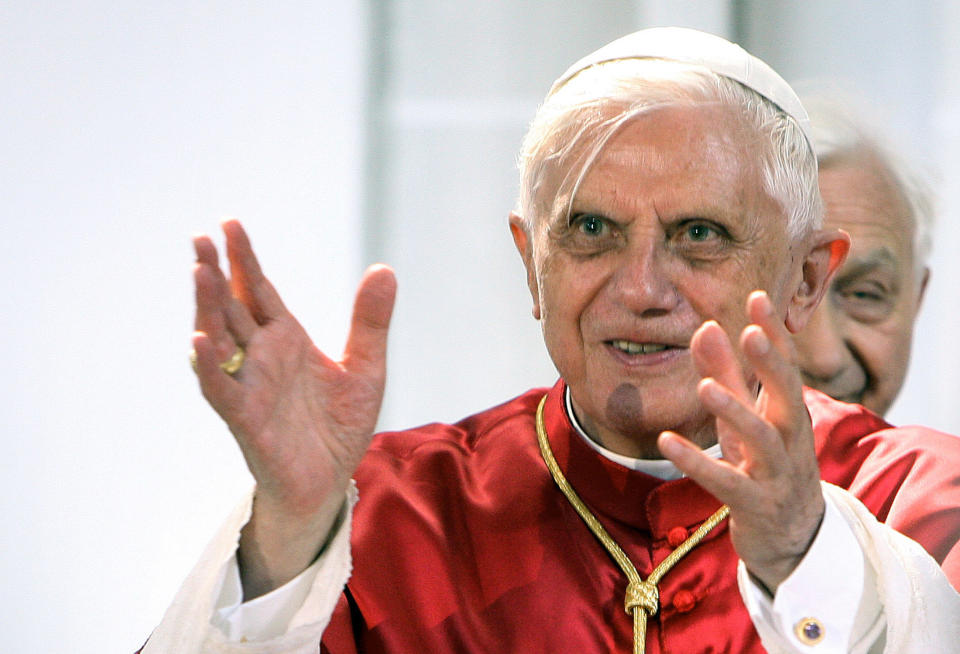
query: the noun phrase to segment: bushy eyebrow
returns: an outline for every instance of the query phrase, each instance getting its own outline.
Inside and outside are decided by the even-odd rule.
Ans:
[[[895,255],[885,246],[871,250],[866,254],[852,259],[848,259],[841,272],[838,278],[848,278],[861,276],[878,269],[887,268],[896,271],[899,267],[899,261]]]

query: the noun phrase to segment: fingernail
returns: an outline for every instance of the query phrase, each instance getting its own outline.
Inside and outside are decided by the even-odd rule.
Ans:
[[[662,432],[657,442],[658,447],[663,455],[668,458],[675,457],[681,453],[682,447],[673,437],[670,432]]]
[[[766,315],[771,316],[774,312],[774,308],[771,300],[769,296],[766,292],[762,292],[762,300],[763,310]]]
[[[728,398],[719,388],[718,382],[712,378],[704,378],[701,382],[701,388],[707,399],[712,403],[718,405],[723,405]]]
[[[750,331],[748,342],[756,355],[766,355],[770,348],[770,342],[764,331],[758,326],[753,326],[757,328]]]

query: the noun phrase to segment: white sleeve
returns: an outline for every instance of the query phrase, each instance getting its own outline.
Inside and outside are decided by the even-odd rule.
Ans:
[[[754,583],[741,562],[737,571],[741,594],[765,648],[772,654],[880,653],[913,654],[951,651],[960,638],[960,624],[955,619],[960,613],[960,598],[934,560],[915,542],[881,523],[849,492],[826,483],[822,483],[827,508],[822,525],[809,551],[793,574],[780,585],[773,600]]]
[[[773,599],[748,573],[742,561],[738,567],[738,580],[745,605],[766,646],[771,639],[776,641],[780,651],[793,652],[841,653],[862,651],[855,646],[866,640],[875,642],[882,609],[877,602],[873,570],[868,566],[850,527],[843,518],[831,499],[825,494],[825,513],[817,534],[808,551],[792,574],[780,584]]]
[[[188,654],[268,653],[273,654],[316,654],[319,643],[351,571],[350,532],[352,509],[358,496],[352,482],[347,494],[347,510],[340,526],[318,560],[296,578],[275,591],[240,605],[239,579],[235,555],[241,529],[249,519],[252,505],[252,491],[231,515],[209,545],[198,563],[185,580],[164,617],[142,650],[143,654],[177,653]]]

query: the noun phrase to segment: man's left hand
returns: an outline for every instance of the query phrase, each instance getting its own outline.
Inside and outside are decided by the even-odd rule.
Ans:
[[[675,432],[663,432],[657,442],[663,454],[687,475],[730,507],[730,532],[734,547],[750,573],[772,593],[796,569],[816,535],[825,510],[810,418],[802,399],[802,385],[792,341],[783,321],[776,316],[767,293],[755,290],[747,299],[747,312],[752,322],[740,334],[740,348],[761,385],[757,397],[747,386],[739,359],[725,331],[714,321],[706,321],[695,334],[690,345],[699,372],[703,377],[697,389],[700,402],[716,417],[718,438],[725,458],[713,459]]]

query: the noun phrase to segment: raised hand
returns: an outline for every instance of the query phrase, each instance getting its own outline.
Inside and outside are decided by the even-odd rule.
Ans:
[[[324,543],[342,505],[349,480],[370,442],[383,398],[387,333],[396,291],[394,272],[384,266],[372,266],[364,275],[357,292],[347,344],[341,361],[332,360],[316,347],[263,274],[240,222],[227,220],[223,225],[230,267],[229,282],[219,265],[216,248],[208,236],[195,237],[196,330],[193,337],[197,374],[203,395],[229,426],[257,483],[253,514],[242,535],[238,554],[246,599],[253,598],[285,583],[309,565]],[[229,359],[238,345],[246,350],[241,370],[230,376],[218,364]]]
[[[816,535],[825,509],[820,484],[812,428],[802,397],[802,385],[792,341],[783,321],[774,314],[767,294],[755,290],[747,300],[748,315],[753,322],[741,334],[740,347],[762,387],[757,398],[748,388],[740,362],[726,333],[716,322],[707,321],[696,333],[690,346],[702,379],[698,387],[699,400],[717,419],[717,434],[725,458],[713,460],[679,434],[664,432],[657,441],[661,450],[677,467],[730,507],[730,530],[733,546],[751,574],[772,592],[796,568]]]

